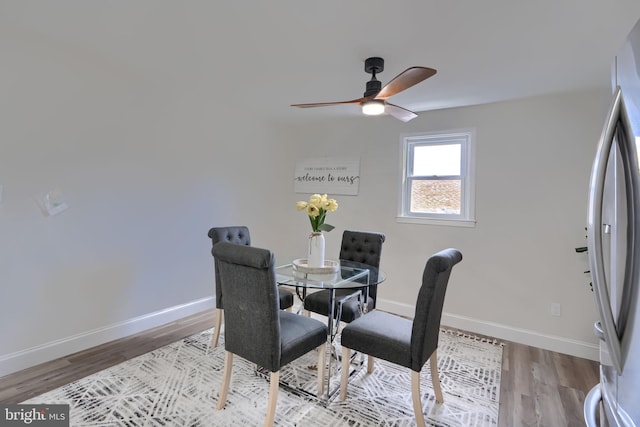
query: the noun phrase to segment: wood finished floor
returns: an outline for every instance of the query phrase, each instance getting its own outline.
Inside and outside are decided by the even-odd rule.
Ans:
[[[505,342],[502,368],[499,415],[499,426],[542,426],[547,427],[584,426],[582,415],[582,406],[585,395],[598,381],[598,364],[592,361],[510,342]],[[18,403],[88,375],[212,327],[214,323],[214,316],[212,311],[193,316],[138,334],[93,348],[0,378],[0,403]]]

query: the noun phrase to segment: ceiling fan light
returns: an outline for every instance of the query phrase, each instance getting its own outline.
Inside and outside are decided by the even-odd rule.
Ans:
[[[383,100],[376,100],[372,100],[366,101],[362,103],[362,110],[363,114],[368,115],[379,115],[385,112],[385,105]]]

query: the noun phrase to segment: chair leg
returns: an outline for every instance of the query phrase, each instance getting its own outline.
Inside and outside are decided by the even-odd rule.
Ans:
[[[290,312],[292,312],[293,308],[293,306],[291,306],[287,308],[286,307],[285,311]]]
[[[444,403],[443,395],[442,394],[438,371],[437,362],[437,350],[435,350],[430,357],[430,368],[433,385],[434,390],[436,398],[436,402],[440,403],[440,404]]]
[[[342,359],[340,393],[340,400],[346,400],[349,371],[350,349],[343,346],[342,351]]]
[[[233,353],[226,351],[225,356],[224,368],[223,379],[220,391],[217,406],[218,411],[223,408],[225,404],[227,396],[231,377],[233,357]]]
[[[420,372],[418,372],[411,370],[412,394],[412,398],[417,427],[426,427],[421,401],[420,384]]]
[[[267,412],[264,427],[272,427],[274,423],[275,413],[277,403],[277,399],[279,387],[279,371],[271,372],[270,377],[269,397],[268,398]]]
[[[325,367],[326,343],[321,345],[317,348],[318,354],[317,366],[318,396],[319,397],[324,393],[324,389],[325,377],[324,379],[325,371]]]
[[[311,313],[310,311],[305,309],[303,313],[304,313],[304,316],[309,317],[311,317]]]
[[[212,338],[211,347],[214,348],[217,346],[220,334],[222,324],[223,320],[223,316],[224,310],[222,309],[216,309],[216,315],[214,329],[214,334]]]
[[[369,355],[367,357],[367,373],[372,373],[374,369],[374,365],[375,359],[373,356]]]

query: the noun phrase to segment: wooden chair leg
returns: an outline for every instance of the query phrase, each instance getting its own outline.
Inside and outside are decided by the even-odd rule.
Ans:
[[[437,350],[435,350],[430,357],[430,368],[433,386],[436,398],[436,402],[441,404],[444,403],[443,395],[442,394],[438,371],[437,362]]]
[[[279,388],[279,371],[271,372],[270,377],[269,397],[268,398],[267,412],[264,425],[266,427],[272,427],[274,423],[278,392]]]
[[[216,315],[214,329],[214,334],[212,338],[211,347],[214,348],[217,346],[219,339],[221,328],[223,321],[223,316],[224,310],[222,309],[216,309]]]
[[[311,312],[308,310],[304,310],[303,312],[304,316],[309,317],[311,317]]]
[[[412,398],[417,427],[426,427],[421,401],[420,384],[420,372],[418,372],[411,370],[412,394]]]
[[[287,308],[286,307],[285,311],[290,312],[292,312],[293,308],[293,306],[291,306]]]
[[[340,396],[340,400],[345,400],[347,395],[347,387],[348,383],[349,369],[350,349],[343,346],[342,351],[342,360],[341,373]]]
[[[318,394],[316,395],[319,397],[324,393],[325,375],[325,367],[326,359],[325,361],[326,349],[326,343],[321,345],[317,349],[318,352],[317,367]]]
[[[226,351],[225,354],[224,370],[222,383],[220,391],[217,406],[218,411],[223,408],[225,404],[227,396],[231,377],[233,357],[233,353]]]
[[[373,356],[369,355],[367,357],[367,373],[372,373],[374,369],[374,365],[375,359]]]

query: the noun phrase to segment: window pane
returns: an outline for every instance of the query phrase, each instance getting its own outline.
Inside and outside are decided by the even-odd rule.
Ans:
[[[459,215],[461,211],[461,180],[413,180],[411,187],[411,212],[422,213],[449,214],[455,214]]]
[[[413,153],[413,176],[459,176],[461,168],[461,144],[444,144],[440,145],[415,145]]]

